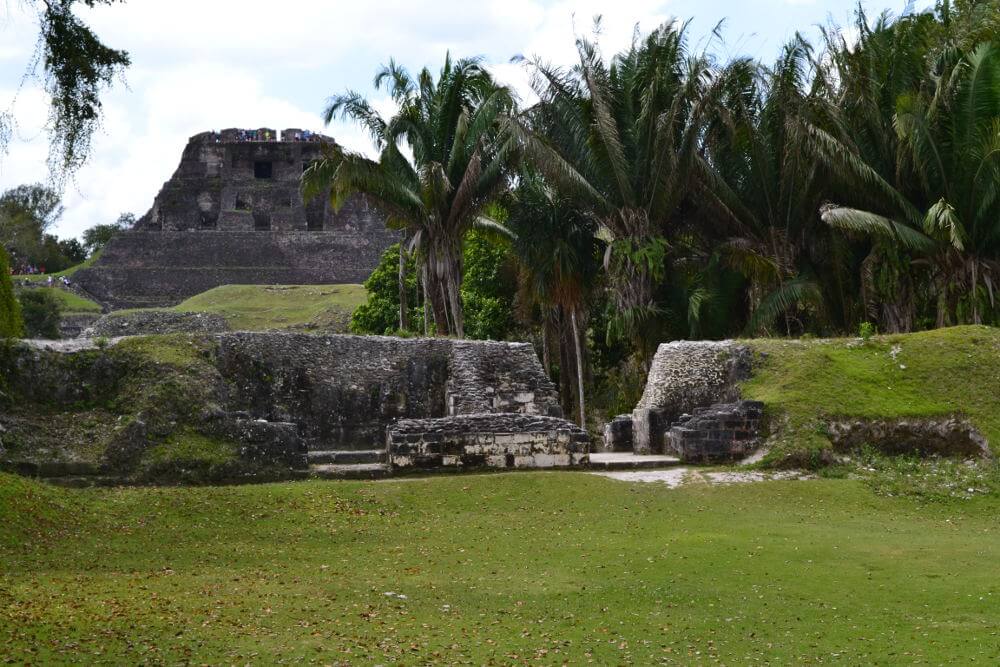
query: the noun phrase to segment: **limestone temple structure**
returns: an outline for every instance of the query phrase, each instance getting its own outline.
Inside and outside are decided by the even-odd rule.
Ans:
[[[172,305],[208,289],[225,284],[337,284],[362,282],[374,269],[382,252],[395,241],[395,233],[386,229],[384,216],[363,196],[354,197],[336,212],[323,195],[305,203],[298,186],[304,169],[319,156],[325,138],[293,128],[279,132],[266,128],[251,131],[234,129],[201,133],[190,138],[177,168],[156,197],[150,210],[137,223],[135,229],[115,236],[92,267],[76,273],[76,282],[95,298],[113,309]]]

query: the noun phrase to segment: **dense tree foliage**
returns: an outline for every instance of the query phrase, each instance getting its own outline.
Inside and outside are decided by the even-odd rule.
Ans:
[[[689,47],[686,24],[668,23],[608,58],[591,39],[577,39],[577,62],[568,68],[526,60],[539,101],[521,110],[471,61],[447,62],[437,82],[425,71],[416,83],[394,63],[380,73],[404,111],[386,122],[356,94],[335,97],[327,118],[339,113],[364,123],[383,151],[378,163],[335,150],[307,183],[315,192],[331,186],[335,203],[351,192],[366,192],[387,206],[394,224],[407,230],[407,243],[396,262],[396,292],[423,301],[421,282],[443,298],[432,310],[440,333],[487,335],[452,323],[475,299],[462,285],[461,248],[476,218],[486,217],[511,239],[494,247],[517,267],[516,334],[537,340],[545,363],[585,415],[584,386],[602,395],[625,394],[628,377],[640,376],[657,344],[673,338],[856,333],[863,324],[887,333],[960,323],[1000,323],[996,293],[1000,276],[1000,0],[955,0],[926,11],[868,17],[860,7],[850,28],[827,27],[816,44],[796,34],[773,64],[740,58],[725,62]],[[416,253],[417,274],[441,265],[440,284],[403,277],[408,248]],[[461,224],[440,227],[461,202]],[[392,292],[392,266],[384,265],[384,294]],[[465,67],[477,93],[462,94]],[[450,250],[432,250],[428,240],[435,237]],[[419,308],[400,308],[420,320]]]
[[[0,246],[0,338],[9,338],[21,336],[24,330],[20,305],[14,295],[7,254],[4,249]]]
[[[83,249],[75,239],[60,240],[48,231],[62,214],[61,198],[56,191],[40,184],[18,186],[0,194],[0,245],[8,251],[15,272],[21,273],[31,269],[49,272],[60,271],[83,260]]]
[[[56,339],[60,338],[61,303],[48,289],[22,289],[18,295],[26,334],[30,338]]]
[[[113,236],[123,231],[127,231],[135,225],[136,219],[134,214],[130,213],[123,213],[112,223],[99,224],[85,230],[83,234],[83,247],[87,255],[90,256],[104,247]]]

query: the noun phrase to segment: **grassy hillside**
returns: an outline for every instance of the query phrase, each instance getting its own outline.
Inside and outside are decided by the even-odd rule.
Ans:
[[[362,285],[340,285],[228,285],[215,288],[190,298],[170,309],[177,311],[214,313],[225,317],[231,328],[237,330],[296,329],[332,331],[345,331],[352,312],[359,305],[365,302],[367,295]],[[136,311],[118,311],[121,315]]]
[[[15,544],[0,542],[0,645],[14,662],[102,661],[113,664],[157,663],[266,664],[315,661],[319,664],[558,664],[827,663],[861,664],[930,663],[994,664],[999,654],[1000,586],[995,573],[1000,550],[997,497],[924,508],[907,499],[876,497],[858,481],[834,480],[677,489],[624,483],[580,473],[523,473],[380,482],[312,482],[212,488],[144,488],[46,492],[20,502],[41,517],[62,511],[51,502],[75,507],[64,534],[23,532]],[[10,516],[11,493],[0,492],[0,517]]]
[[[97,303],[66,290],[56,287],[37,287],[32,289],[46,292],[52,295],[58,300],[62,307],[63,314],[82,313],[101,313],[101,306]]]
[[[964,326],[912,334],[875,337],[866,342],[856,339],[802,340],[755,340],[750,343],[756,354],[754,377],[742,387],[745,396],[765,402],[773,429],[778,430],[768,462],[777,463],[789,458],[797,462],[809,459],[829,445],[823,426],[826,417],[898,418],[966,415],[1000,453],[1000,329],[981,326]]]

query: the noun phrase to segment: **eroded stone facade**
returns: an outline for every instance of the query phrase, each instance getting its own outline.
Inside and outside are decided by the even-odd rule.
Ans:
[[[518,413],[470,414],[437,419],[415,419],[398,421],[387,429],[387,448],[391,465],[399,469],[467,468],[484,467],[502,469],[568,467],[587,463],[590,439],[587,433],[570,422],[560,418]]]
[[[188,297],[223,284],[325,284],[360,283],[369,276],[383,251],[396,240],[396,232],[386,229],[384,217],[365,196],[353,197],[337,212],[323,195],[305,203],[298,187],[304,168],[321,153],[321,141],[239,141],[235,129],[218,134],[207,132],[192,137],[183,152],[180,165],[156,197],[150,210],[139,220],[134,230],[113,237],[93,267],[77,272],[75,279],[92,297],[113,308],[173,305]],[[296,128],[278,132],[262,129],[257,136],[287,139],[302,135]]]

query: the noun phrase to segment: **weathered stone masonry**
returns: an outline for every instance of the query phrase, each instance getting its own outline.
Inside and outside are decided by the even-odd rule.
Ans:
[[[441,419],[402,420],[388,427],[387,444],[390,464],[395,468],[463,468],[467,467],[524,468],[568,467],[588,462],[589,437],[586,432],[565,419],[525,414],[500,413],[463,415]]]
[[[149,364],[147,357],[99,353],[93,345],[66,346],[62,352],[25,344],[13,345],[1,360],[0,377],[17,387],[22,405],[45,404],[56,419],[70,418],[82,400],[98,400],[110,407],[102,412],[111,438],[97,468],[120,469],[119,461],[132,460],[148,447],[180,433],[195,432],[236,441],[245,460],[303,470],[310,463],[378,463],[391,459],[398,468],[459,467],[553,467],[587,463],[588,434],[561,418],[558,395],[529,344],[441,339],[407,339],[373,336],[317,335],[283,332],[230,332],[192,337],[189,343],[203,361],[191,369],[202,404],[165,416],[121,400],[117,393],[133,364]],[[25,420],[0,413],[0,428],[18,429]],[[142,393],[161,395],[154,379]],[[18,459],[5,460],[0,451],[0,465],[17,466]]]
[[[227,380],[226,406],[231,414],[268,423],[297,425],[302,450],[319,453],[336,461],[349,451],[385,448],[390,465],[401,469],[449,467],[562,467],[586,463],[589,446],[588,434],[562,418],[558,395],[529,344],[441,339],[405,339],[373,336],[317,336],[283,333],[233,333],[219,336],[218,366]]]
[[[236,130],[225,130],[218,136],[206,132],[190,138],[178,168],[154,200],[153,206],[138,222],[135,230],[114,236],[93,267],[77,272],[76,279],[91,296],[114,308],[172,305],[190,296],[223,284],[333,284],[362,282],[375,267],[382,252],[396,240],[396,233],[385,228],[384,217],[365,196],[354,197],[335,213],[324,195],[305,204],[298,185],[303,170],[321,152],[322,143],[297,141],[235,141]],[[295,136],[297,129],[283,131],[282,138]]]

